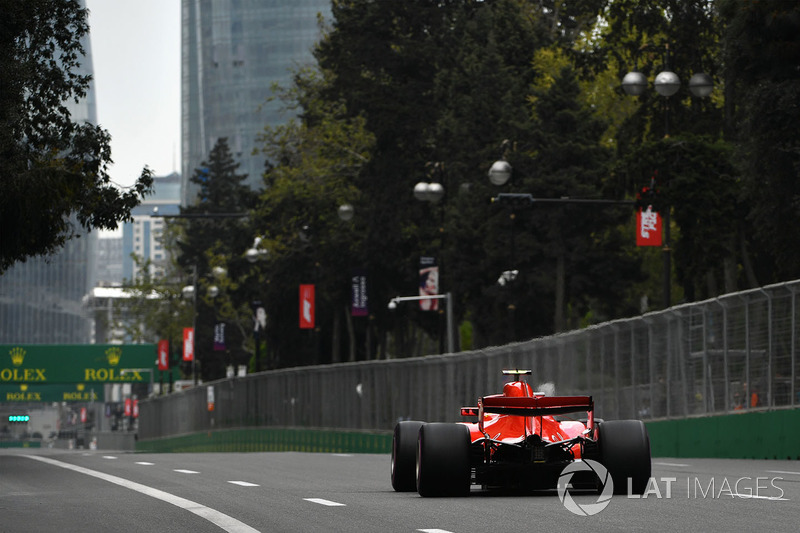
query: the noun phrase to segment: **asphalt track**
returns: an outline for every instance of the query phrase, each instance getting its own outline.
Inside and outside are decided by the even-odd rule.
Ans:
[[[597,531],[797,531],[800,496],[800,462],[711,459],[653,459],[653,476],[645,498],[613,497],[597,514],[582,517],[568,510],[555,491],[527,494],[487,492],[474,487],[470,497],[425,499],[414,493],[394,493],[389,482],[389,455],[347,455],[298,453],[200,454],[143,454],[41,449],[0,451],[0,532],[222,532],[404,532],[457,533],[503,531],[524,532],[585,529]],[[572,494],[575,510],[599,503],[597,494]]]

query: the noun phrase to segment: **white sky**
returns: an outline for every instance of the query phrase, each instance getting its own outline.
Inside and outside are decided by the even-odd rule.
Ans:
[[[90,13],[89,18],[98,120],[99,124],[111,134],[112,165],[109,174],[115,183],[122,186],[132,186],[145,164],[159,177],[175,171],[180,172],[180,51],[180,22],[181,0],[85,0]]]

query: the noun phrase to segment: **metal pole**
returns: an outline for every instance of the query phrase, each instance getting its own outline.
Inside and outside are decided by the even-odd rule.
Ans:
[[[193,267],[193,285],[194,289],[193,294],[193,308],[192,339],[192,369],[193,381],[195,388],[198,384],[198,379],[196,365],[198,355],[197,352],[197,333],[196,329],[197,313],[197,298],[198,294],[197,277],[197,267],[196,263]]]
[[[447,327],[447,333],[448,353],[455,353],[455,347],[453,323],[453,316],[452,295],[449,291],[446,295],[446,305]]]

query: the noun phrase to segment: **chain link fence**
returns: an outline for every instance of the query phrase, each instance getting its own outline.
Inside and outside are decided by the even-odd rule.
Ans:
[[[531,384],[552,395],[592,394],[598,417],[609,419],[654,419],[730,413],[743,410],[800,406],[798,375],[798,281],[743,292],[556,335],[513,344],[454,354],[297,368],[267,372],[223,380],[140,402],[140,439],[151,439],[217,429],[245,427],[299,427],[388,430],[400,419],[435,421],[461,421],[460,406],[475,405],[479,396],[499,392],[504,382],[502,368],[532,369]]]

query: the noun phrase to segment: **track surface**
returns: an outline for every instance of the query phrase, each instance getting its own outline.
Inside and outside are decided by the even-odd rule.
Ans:
[[[498,531],[530,532],[587,528],[596,531],[796,531],[800,490],[800,462],[709,459],[653,459],[653,478],[646,498],[613,497],[602,511],[592,516],[579,516],[566,509],[555,491],[524,495],[481,491],[475,486],[469,498],[423,499],[415,493],[394,493],[390,487],[388,455],[345,455],[296,453],[202,454],[145,454],[52,450],[0,450],[0,531],[7,532],[184,532],[400,532],[460,533]],[[597,494],[575,494],[572,500],[581,507],[598,502]]]

